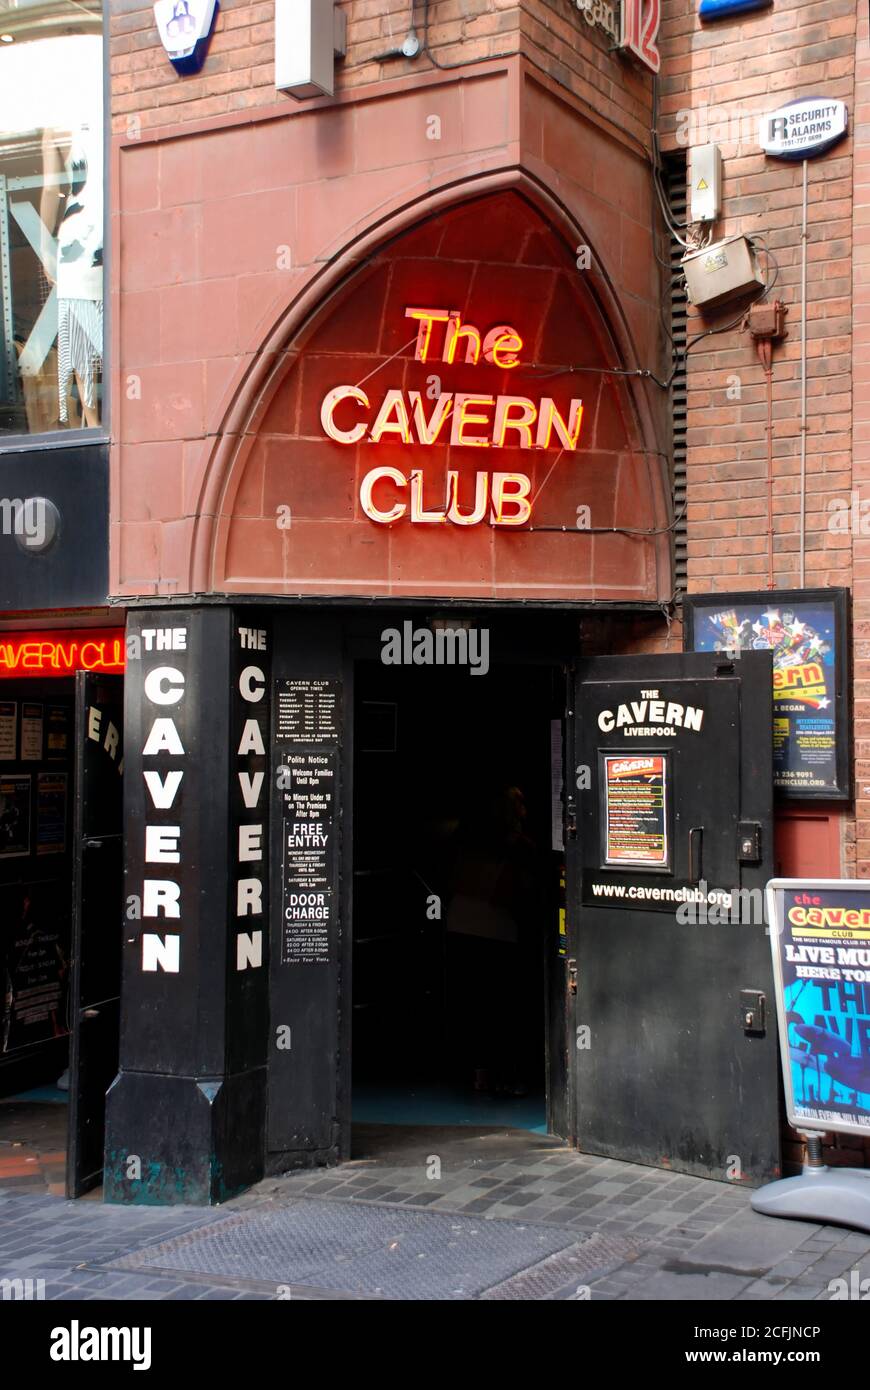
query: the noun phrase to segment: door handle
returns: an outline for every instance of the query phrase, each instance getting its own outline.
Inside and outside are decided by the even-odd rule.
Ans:
[[[576,996],[577,992],[577,964],[576,959],[571,958],[567,962],[568,990],[569,995]]]
[[[701,877],[702,861],[703,827],[693,827],[689,829],[688,848],[688,877],[690,882],[697,883]]]

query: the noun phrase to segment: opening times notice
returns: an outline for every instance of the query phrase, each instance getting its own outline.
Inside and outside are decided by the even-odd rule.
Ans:
[[[340,701],[340,682],[336,680],[290,679],[277,682],[277,740],[281,743],[287,742],[309,745],[319,745],[337,742],[339,735]]]

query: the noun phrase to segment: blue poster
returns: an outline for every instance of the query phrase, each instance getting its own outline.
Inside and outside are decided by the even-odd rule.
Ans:
[[[833,889],[821,883],[781,886],[773,881],[775,908],[771,933],[780,1015],[780,1034],[787,1109],[790,1122],[798,1128],[870,1132],[870,890],[851,884],[848,889]]]
[[[773,759],[775,788],[788,788],[794,795],[838,793],[837,742],[835,611],[834,601],[778,601],[774,592],[765,602],[753,601],[718,606],[707,603],[695,606],[693,648],[699,652],[771,650],[773,661]]]

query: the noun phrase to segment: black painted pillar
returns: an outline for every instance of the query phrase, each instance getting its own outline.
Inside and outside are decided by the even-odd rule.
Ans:
[[[221,1202],[263,1175],[267,1019],[270,670],[267,623],[249,608],[193,607],[137,610],[129,618],[125,704],[125,931],[121,1015],[120,1072],[107,1095],[105,1200],[143,1204]]]

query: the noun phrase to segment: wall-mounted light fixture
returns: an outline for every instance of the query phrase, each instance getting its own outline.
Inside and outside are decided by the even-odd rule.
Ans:
[[[347,47],[347,31],[346,14],[335,5],[333,0],[275,0],[275,86],[300,100],[321,95],[334,96],[334,73],[335,57],[345,57]]]

